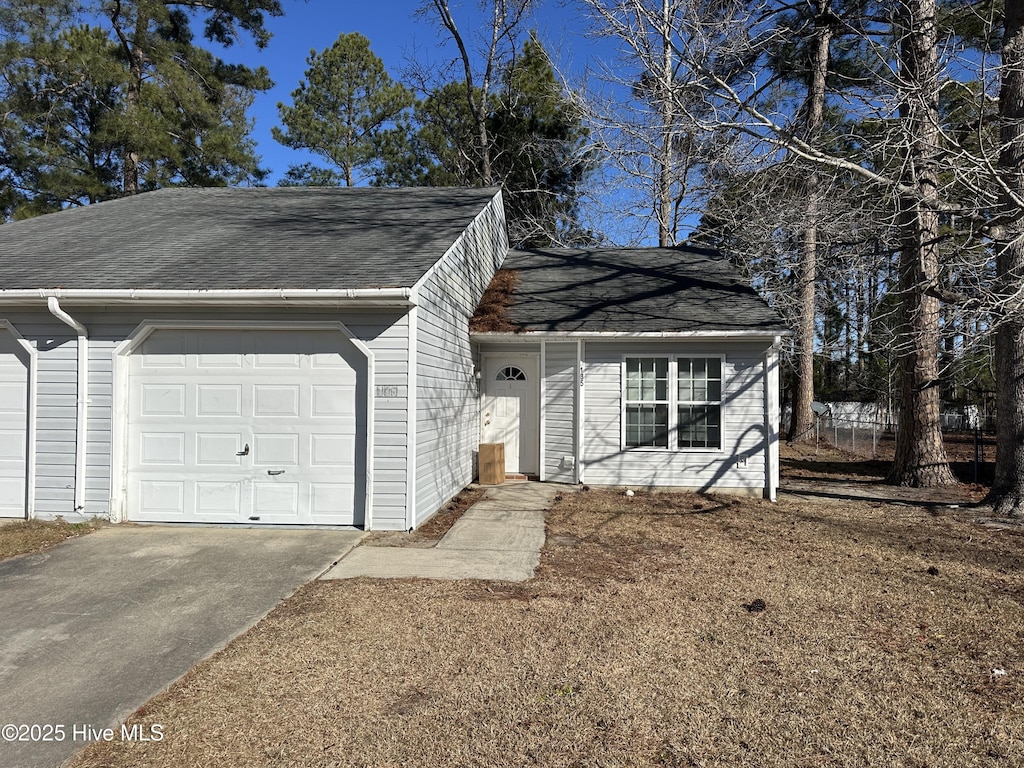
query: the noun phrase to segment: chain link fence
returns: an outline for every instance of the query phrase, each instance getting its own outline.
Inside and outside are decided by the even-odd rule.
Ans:
[[[816,445],[829,446],[866,458],[875,459],[892,459],[894,455],[895,436],[898,429],[897,416],[893,409],[882,403],[815,403],[816,414],[814,432]],[[984,462],[986,449],[993,451],[991,436],[995,432],[994,416],[980,411],[976,406],[967,406],[961,409],[946,411],[940,415],[947,443],[956,446],[963,459]],[[789,414],[783,415],[783,425],[788,422]]]

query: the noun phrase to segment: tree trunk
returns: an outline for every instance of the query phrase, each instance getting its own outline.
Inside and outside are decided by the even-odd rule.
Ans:
[[[792,416],[788,438],[790,442],[813,442],[815,438],[814,429],[814,414],[811,407],[814,397],[814,367],[818,234],[817,222],[820,210],[820,179],[817,169],[812,169],[805,185],[805,222],[801,237],[799,261],[799,307],[798,334],[796,341],[796,366],[793,396]],[[814,46],[806,106],[805,138],[809,144],[816,144],[822,129],[829,55],[832,31],[828,16],[829,0],[819,0],[817,9]]]
[[[658,173],[657,211],[659,238],[659,247],[670,247],[675,245],[675,234],[673,230],[672,189],[674,166],[673,160],[675,120],[674,116],[672,87],[674,78],[672,46],[671,41],[672,18],[669,0],[662,0],[661,36],[662,54],[662,70],[659,76],[660,103],[662,131]]]
[[[432,0],[432,4],[442,25],[451,35],[459,51],[463,66],[467,100],[467,105],[476,125],[480,156],[479,161],[480,184],[485,187],[494,183],[491,159],[491,145],[487,122],[487,101],[489,94],[490,78],[493,67],[497,44],[501,33],[501,25],[504,20],[503,10],[504,6],[495,0],[492,13],[491,41],[486,64],[480,94],[476,92],[471,59],[464,40],[456,24],[447,0]]]
[[[892,484],[917,487],[937,487],[956,483],[945,452],[941,428],[939,378],[939,301],[924,293],[924,285],[934,280],[938,272],[938,238],[939,234],[938,199],[938,77],[936,11],[936,0],[910,0],[904,5],[901,46],[901,76],[908,90],[899,111],[906,130],[908,159],[906,165],[910,183],[916,187],[917,195],[904,195],[900,201],[901,250],[899,283],[900,297],[900,331],[897,350],[900,369],[900,405],[895,459],[887,480]]]
[[[129,65],[129,79],[125,89],[125,110],[130,119],[139,108],[146,59],[144,42],[149,22],[149,18],[141,7],[135,10],[134,29],[131,37],[126,33],[125,26],[130,20],[125,18],[123,14],[124,8],[118,0],[110,7],[110,19],[112,27]],[[126,137],[122,149],[122,192],[126,195],[136,194],[139,190],[139,159],[138,148],[135,144],[137,137]]]
[[[996,472],[989,499],[998,515],[1024,517],[1024,325],[1020,321],[1020,288],[1024,281],[1024,227],[1021,222],[1022,212],[1009,193],[1003,191],[1001,206],[1012,222],[1006,228],[1005,241],[997,244],[996,269],[1002,319],[995,338],[997,430]],[[1024,0],[1006,0],[1002,53],[1002,80],[999,101],[1001,150],[999,160],[999,173],[1008,190],[1019,198],[1024,192]]]

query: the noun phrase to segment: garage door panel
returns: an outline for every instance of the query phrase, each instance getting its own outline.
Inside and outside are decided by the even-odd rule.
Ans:
[[[177,433],[163,432],[142,432],[139,438],[139,462],[143,465],[157,465],[179,467],[185,467],[185,451],[186,435],[181,432]]]
[[[25,513],[26,483],[24,478],[0,476],[0,516],[15,517],[22,517]]]
[[[299,484],[282,482],[253,482],[253,514],[261,518],[267,516],[293,518],[297,520],[299,516]],[[274,522],[284,522],[277,518]]]
[[[0,516],[25,517],[27,510],[27,461],[29,378],[29,355],[6,329],[0,327]]]
[[[312,434],[310,438],[310,464],[314,467],[354,467],[355,457],[355,440],[345,435],[323,434]]]
[[[200,433],[196,435],[196,464],[203,467],[241,467],[241,458],[240,454],[243,450],[243,435],[239,432],[229,433],[223,432],[215,433]]]
[[[197,369],[210,370],[240,370],[243,365],[243,356],[240,354],[216,353],[203,353],[196,356],[196,365]]]
[[[274,385],[254,385],[253,415],[257,417],[298,417],[300,413],[300,395],[299,386],[295,385],[288,386]]]
[[[0,414],[7,415],[12,415],[20,418],[26,414],[27,395],[28,391],[27,382],[14,381],[10,382],[0,382]],[[25,375],[25,369],[12,368],[7,373],[12,377],[16,376],[20,377]]]
[[[290,466],[294,467],[299,465],[299,434],[256,434],[253,438],[253,465],[257,467],[280,466]]]
[[[136,482],[138,511],[142,519],[149,516],[155,519],[166,520],[185,519],[185,482],[178,481],[140,480]]]
[[[141,391],[140,416],[186,416],[186,389],[185,385],[143,384]]]
[[[311,483],[311,505],[313,517],[332,515],[339,512],[350,514],[354,513],[354,485],[350,484],[321,482]]]
[[[129,446],[129,519],[290,523],[349,524],[356,522],[356,466],[359,453],[356,420],[357,373],[348,362],[355,355],[348,342],[337,332],[189,331],[155,331],[130,363]],[[184,367],[148,365],[146,357],[151,348],[162,356],[184,349]],[[168,500],[155,499],[161,492],[168,492]]]
[[[197,517],[219,516],[229,519],[236,519],[243,514],[242,497],[243,485],[242,481],[196,481],[195,486],[195,512]]]
[[[213,385],[197,384],[195,388],[196,415],[202,417],[241,417],[243,410],[242,406],[243,398],[242,387],[238,385]]]
[[[259,369],[283,369],[298,370],[301,366],[302,356],[293,352],[282,352],[278,353],[258,353],[253,356],[253,367]]]
[[[25,434],[23,430],[9,429],[0,429],[0,462],[6,462],[15,461],[20,463],[26,459],[27,452],[26,447]]]
[[[353,412],[353,406],[355,398],[355,391],[354,387],[315,385],[311,387],[312,400],[311,405],[313,416],[330,418],[351,416]]]

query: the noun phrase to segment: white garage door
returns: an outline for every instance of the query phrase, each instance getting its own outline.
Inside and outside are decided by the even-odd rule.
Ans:
[[[0,327],[0,516],[24,517],[26,513],[26,492],[28,397],[28,368],[23,358],[26,354],[12,335]]]
[[[157,330],[130,357],[127,505],[130,520],[354,525],[357,521],[356,466],[360,461],[357,434],[357,356],[340,333],[326,331]]]

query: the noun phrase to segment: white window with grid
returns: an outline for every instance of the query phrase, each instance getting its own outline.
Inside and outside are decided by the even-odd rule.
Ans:
[[[625,442],[627,447],[658,447],[667,448],[669,444],[669,414],[670,410],[669,359],[656,357],[626,358],[625,389]]]
[[[717,357],[682,357],[677,359],[677,446],[682,449],[693,448],[707,448],[720,449],[722,445],[721,397],[722,393],[722,359]]]
[[[644,357],[624,357],[623,382],[622,439],[624,448],[656,448],[672,450],[721,450],[723,443],[722,396],[723,386],[723,360],[722,356]]]

